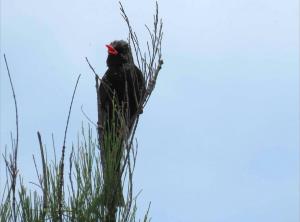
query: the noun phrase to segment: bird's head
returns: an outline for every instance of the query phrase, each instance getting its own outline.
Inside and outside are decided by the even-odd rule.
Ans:
[[[117,40],[119,41],[114,41],[107,45],[106,46],[108,50],[107,65],[109,67],[115,66],[119,66],[125,63],[131,62],[130,61],[132,57],[131,52],[129,45],[126,41],[122,40]]]

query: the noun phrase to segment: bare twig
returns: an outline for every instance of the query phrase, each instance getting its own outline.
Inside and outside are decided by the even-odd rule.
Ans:
[[[64,179],[63,181],[64,175],[63,173],[64,169],[64,162],[65,150],[65,146],[67,134],[68,127],[71,113],[73,103],[75,95],[76,90],[78,85],[81,74],[80,74],[77,79],[75,87],[73,93],[70,106],[69,105],[69,110],[65,130],[61,156],[59,174],[58,197],[58,211],[59,221],[62,222],[63,220],[63,214],[62,210],[63,200],[63,193]]]
[[[18,120],[19,122],[18,113],[18,109],[15,91],[7,61],[6,56],[4,53],[4,58],[8,75],[9,76],[10,84],[12,90],[14,102],[15,109],[16,125],[16,140],[15,145],[13,148],[13,154],[12,158],[10,158],[11,183],[11,187],[13,196],[12,203],[13,213],[13,217],[15,222],[17,221],[16,208],[16,181],[18,172],[17,165],[18,146],[19,142],[19,125]]]
[[[99,79],[100,79],[98,74],[96,72],[92,65],[90,63],[87,57],[85,57],[86,60],[90,68],[93,72],[96,78]]]
[[[4,53],[4,57],[7,70],[8,76],[9,76],[10,84],[12,90],[14,102],[15,107],[16,129],[16,146],[14,147],[18,148],[19,136],[19,128],[18,119],[19,121],[18,114],[18,108],[17,103],[16,96],[13,83],[12,80],[10,72],[7,61],[6,56]],[[15,157],[15,161],[17,161],[17,153],[18,149],[16,149],[15,152],[16,152]]]
[[[81,105],[81,111],[88,121],[97,128],[97,126],[89,117],[85,112],[83,109],[83,105]]]

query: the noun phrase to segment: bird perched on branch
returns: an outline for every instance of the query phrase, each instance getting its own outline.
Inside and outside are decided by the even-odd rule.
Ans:
[[[122,40],[114,41],[110,44],[106,46],[108,50],[108,56],[106,61],[108,68],[102,79],[100,86],[100,94],[101,112],[103,117],[105,117],[104,120],[110,119],[111,120],[113,116],[113,100],[115,101],[115,105],[118,111],[122,112],[125,118],[128,128],[131,129],[133,121],[137,114],[142,113],[142,108],[139,104],[141,99],[145,92],[145,82],[144,77],[141,71],[134,65],[132,56],[130,48],[128,43]]]
[[[118,41],[114,41],[106,46],[108,50],[107,64],[108,68],[101,81],[99,89],[102,133],[102,148],[104,151],[104,193],[111,189],[113,185],[115,190],[109,194],[106,194],[106,207],[110,212],[110,208],[115,208],[115,206],[122,206],[124,203],[121,184],[121,174],[120,165],[121,163],[123,143],[126,138],[119,132],[123,130],[125,124],[127,132],[131,131],[134,122],[137,116],[142,112],[142,108],[140,104],[141,100],[145,93],[145,81],[142,72],[134,64],[129,44],[122,40]],[[118,142],[105,142],[104,138],[109,135],[113,135],[117,137]],[[109,164],[113,162],[114,171],[109,171]]]

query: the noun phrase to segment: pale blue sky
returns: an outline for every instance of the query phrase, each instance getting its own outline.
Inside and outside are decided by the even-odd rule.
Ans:
[[[259,0],[228,0],[174,1],[158,1],[165,26],[163,53],[165,62],[154,93],[141,119],[138,130],[139,154],[135,178],[136,191],[143,189],[139,202],[141,212],[145,211],[148,202],[152,200],[151,215],[155,222],[172,222],[299,222],[299,21],[299,1]],[[82,121],[87,122],[80,110],[81,104],[92,119],[96,120],[96,109],[94,80],[84,59],[86,55],[99,73],[104,73],[106,54],[105,44],[113,40],[127,38],[127,29],[119,13],[117,1],[105,0],[65,1],[1,0],[1,54],[6,53],[15,84],[20,114],[20,167],[27,182],[35,179],[32,158],[33,153],[38,154],[37,129],[41,132],[50,149],[52,131],[58,146],[62,143],[63,132],[70,99],[77,75],[82,74],[73,109],[68,137],[68,146],[74,141]],[[9,132],[14,129],[13,103],[2,57],[1,59],[1,153],[5,144],[9,144]],[[141,40],[146,38],[145,23],[151,23],[154,1],[124,1],[124,5]],[[1,158],[1,182],[4,178],[3,162]]]

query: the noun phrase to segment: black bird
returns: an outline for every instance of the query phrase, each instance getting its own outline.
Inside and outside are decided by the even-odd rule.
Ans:
[[[122,40],[114,41],[110,44],[105,46],[108,48],[108,56],[106,61],[108,68],[102,79],[100,86],[100,94],[101,112],[103,121],[110,120],[113,118],[113,99],[114,99],[117,110],[123,114],[127,124],[128,129],[130,130],[137,114],[143,112],[140,110],[138,110],[138,106],[141,99],[145,92],[145,81],[142,72],[134,65],[132,56],[130,48],[128,43]]]
[[[102,134],[102,145],[104,152],[104,162],[109,160],[114,162],[114,171],[113,176],[104,163],[104,193],[112,190],[116,191],[106,195],[104,202],[109,211],[116,212],[116,206],[122,206],[124,202],[121,185],[121,171],[120,167],[123,143],[126,138],[120,135],[121,127],[125,127],[121,124],[120,115],[121,115],[122,120],[125,120],[125,126],[130,133],[135,119],[142,111],[139,104],[145,92],[145,81],[142,72],[133,64],[133,59],[129,45],[126,41],[121,40],[119,41],[114,41],[106,46],[108,49],[108,56],[106,61],[108,68],[101,81],[99,89],[101,118]],[[113,132],[115,136],[119,137],[118,145],[113,145],[110,143],[103,142],[106,135]]]

